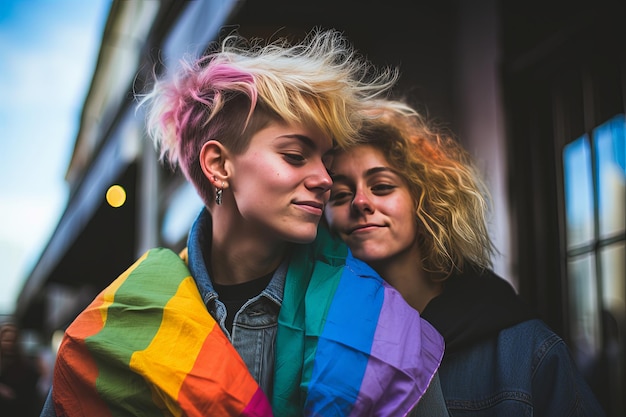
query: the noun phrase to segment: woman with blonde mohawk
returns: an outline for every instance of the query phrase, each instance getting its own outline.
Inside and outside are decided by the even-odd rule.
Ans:
[[[148,131],[158,147],[162,160],[181,170],[206,204],[190,230],[187,248],[180,255],[163,248],[150,250],[108,287],[70,324],[58,353],[52,390],[41,416],[405,416],[415,407],[434,378],[443,354],[443,338],[368,266],[353,258],[345,245],[318,225],[333,185],[324,163],[327,153],[335,146],[343,147],[356,141],[366,114],[361,111],[366,102],[388,91],[397,80],[396,70],[378,70],[358,55],[339,32],[315,30],[301,43],[247,41],[235,34],[226,38],[215,50],[194,61],[185,61],[174,77],[161,77],[139,103],[148,109]],[[434,396],[433,409],[444,409]]]

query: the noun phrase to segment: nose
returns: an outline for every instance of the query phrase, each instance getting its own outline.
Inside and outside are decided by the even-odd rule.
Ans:
[[[318,189],[324,192],[326,192],[330,190],[333,184],[332,179],[329,174],[324,164],[320,160],[320,163],[316,165],[314,169],[311,173],[307,178],[305,182],[306,187],[310,189]]]
[[[362,191],[357,189],[354,196],[352,200],[351,206],[353,210],[360,214],[367,213],[373,213],[374,207],[372,203],[367,194]]]

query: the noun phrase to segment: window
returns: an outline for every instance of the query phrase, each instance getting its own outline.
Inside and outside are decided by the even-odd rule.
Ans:
[[[567,266],[567,286],[569,294],[569,322],[573,353],[581,370],[602,369],[603,375],[595,375],[596,378],[607,378],[609,388],[620,398],[624,390],[625,359],[626,301],[626,117],[622,114],[616,116],[566,145],[563,152],[566,224]]]

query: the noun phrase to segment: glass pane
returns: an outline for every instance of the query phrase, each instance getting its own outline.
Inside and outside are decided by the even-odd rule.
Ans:
[[[567,247],[569,248],[590,242],[593,237],[594,226],[593,217],[594,212],[590,148],[587,134],[565,146],[563,154],[567,233]]]
[[[605,308],[610,311],[615,315],[626,320],[626,243],[622,241],[605,247],[600,250],[600,256],[602,268],[603,303]]]
[[[603,305],[602,317],[603,321],[606,361],[609,365],[607,369],[608,386],[612,394],[611,397],[616,399],[611,408],[619,413],[614,415],[624,415],[624,409],[626,405],[623,394],[626,387],[624,383],[626,376],[626,353],[623,347],[626,346],[626,243],[622,241],[600,249],[600,258],[602,265]]]
[[[596,287],[595,264],[595,258],[591,253],[573,259],[568,262],[570,313],[570,328],[572,339],[572,352],[578,365],[585,374],[593,365],[598,356],[600,349],[600,321],[598,301]]]
[[[626,142],[626,121],[623,114],[615,117],[594,130],[594,138],[596,146],[598,177],[599,209],[599,227],[600,237],[606,237],[624,231],[626,222]]]

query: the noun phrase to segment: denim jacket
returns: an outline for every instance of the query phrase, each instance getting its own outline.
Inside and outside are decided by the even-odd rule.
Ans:
[[[442,388],[448,409],[452,416],[471,416],[476,417],[499,416],[570,417],[601,417],[605,415],[589,387],[576,367],[563,340],[545,325],[543,321],[535,319],[526,321],[503,330],[495,337],[484,340],[453,354],[446,355],[439,370]]]
[[[605,415],[589,386],[577,368],[564,341],[556,334],[525,305],[507,282],[490,271],[479,272],[469,271],[459,276],[451,277],[445,285],[443,293],[431,301],[422,313],[422,317],[430,321],[446,340],[446,350],[439,372],[441,387],[450,416],[495,417],[523,416],[544,417],[601,417]]]

